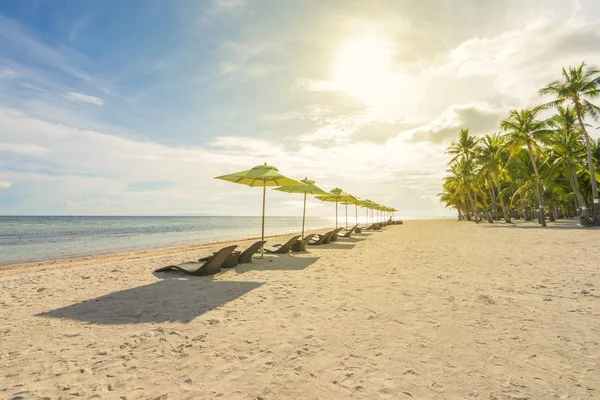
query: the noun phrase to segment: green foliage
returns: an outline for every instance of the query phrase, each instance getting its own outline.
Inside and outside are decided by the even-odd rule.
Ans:
[[[447,150],[452,157],[448,165],[448,174],[444,179],[440,201],[448,207],[456,208],[460,215],[477,221],[479,215],[485,215],[488,219],[502,206],[508,223],[507,208],[511,209],[513,214],[518,214],[517,210],[537,210],[538,206],[544,205],[553,219],[556,211],[576,213],[576,207],[582,211],[593,207],[596,183],[591,177],[596,177],[595,169],[600,167],[600,139],[596,142],[588,139],[585,120],[594,120],[600,117],[600,108],[590,101],[600,97],[600,70],[583,63],[577,67],[563,68],[561,79],[552,82],[540,90],[540,94],[553,96],[554,100],[540,106],[510,111],[509,115],[500,123],[501,133],[487,134],[479,138],[470,134],[468,129],[460,129],[457,141],[452,141]],[[555,110],[555,114],[545,120],[541,118],[542,113],[549,109]]]

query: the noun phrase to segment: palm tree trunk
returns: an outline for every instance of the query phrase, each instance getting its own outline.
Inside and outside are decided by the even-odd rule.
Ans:
[[[474,201],[472,196],[469,190],[466,190],[467,194],[473,210],[473,217],[475,222],[478,223],[478,215],[476,202]]]
[[[541,187],[540,176],[531,145],[528,141],[527,146],[530,156],[532,164],[536,177],[536,181],[537,193],[539,208],[539,222],[542,227],[546,227],[545,216],[543,204],[542,188]]]
[[[507,223],[512,223],[511,220],[509,211],[507,207],[501,194],[501,189],[497,177],[495,177],[494,182],[496,186],[498,191],[498,195],[500,199],[501,207],[503,211],[503,216],[506,224]]]
[[[489,177],[488,180],[489,187],[491,199],[492,207],[492,217],[493,221],[498,219],[498,214],[496,196],[494,185],[493,185],[491,177]]]
[[[529,215],[525,198],[523,193],[521,190],[520,195],[520,201],[523,214],[523,219],[526,221],[530,221],[531,219]]]
[[[593,221],[594,225],[600,225],[600,201],[595,174],[594,161],[592,154],[590,140],[584,125],[583,120],[581,113],[580,106],[577,102],[575,108],[576,111],[580,127],[584,135],[585,139],[590,177],[591,182],[594,207]]]
[[[584,199],[579,187],[578,180],[575,170],[572,170],[570,175],[569,180],[577,201],[579,207],[577,208],[581,209],[580,220],[580,225],[587,225],[589,218],[589,213]]]

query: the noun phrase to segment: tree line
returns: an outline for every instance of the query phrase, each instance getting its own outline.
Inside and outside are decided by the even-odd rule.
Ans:
[[[541,226],[546,226],[546,220],[578,217],[581,225],[600,225],[600,204],[597,183],[600,178],[600,140],[594,142],[589,133],[594,127],[589,124],[600,116],[600,108],[591,102],[600,96],[600,69],[582,64],[577,67],[562,68],[562,77],[540,89],[540,95],[552,95],[553,101],[533,107],[510,111],[508,116],[500,123],[499,132],[478,137],[471,135],[468,129],[461,129],[458,139],[451,142],[446,153],[452,156],[439,198],[444,204],[457,210],[459,220],[486,221],[502,220],[511,224],[512,219],[537,220]],[[552,110],[553,114],[546,118],[541,117],[549,115],[548,110]]]

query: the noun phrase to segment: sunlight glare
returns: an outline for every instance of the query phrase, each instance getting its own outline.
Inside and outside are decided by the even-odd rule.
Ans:
[[[361,36],[344,41],[340,46],[335,56],[332,72],[332,80],[337,87],[357,97],[366,103],[372,105],[386,101],[393,78],[392,65],[393,47],[390,42],[377,37]]]

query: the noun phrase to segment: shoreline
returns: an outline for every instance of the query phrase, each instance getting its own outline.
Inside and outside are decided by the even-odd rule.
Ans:
[[[246,242],[261,240],[259,236],[234,239],[230,239],[171,246],[165,246],[126,251],[117,250],[113,251],[53,259],[18,263],[8,263],[4,264],[0,263],[0,279],[9,271],[31,270],[32,271],[40,269],[71,268],[100,261],[107,262],[118,259],[134,259],[154,254],[169,255],[173,253],[195,251],[200,251],[228,245],[237,244],[243,247]],[[266,235],[264,239],[270,239],[293,236],[297,233],[281,233],[283,234]],[[312,233],[320,233],[333,228],[317,228],[305,231],[305,236]]]

